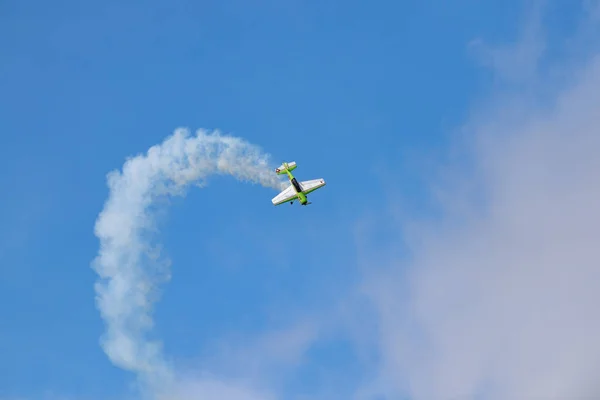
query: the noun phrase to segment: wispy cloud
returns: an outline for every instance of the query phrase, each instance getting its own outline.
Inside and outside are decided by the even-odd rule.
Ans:
[[[175,385],[166,393],[159,396],[158,400],[185,400],[208,399],[237,400],[274,400],[276,397],[268,391],[255,388],[251,383],[243,381],[236,381],[205,373],[194,375],[188,373],[185,377],[179,376]]]
[[[199,398],[232,400],[269,399],[278,399],[288,373],[302,363],[306,351],[316,340],[319,332],[315,321],[299,320],[284,327],[268,330],[255,335],[237,335],[226,338],[219,338],[211,342],[213,351],[199,360],[192,359],[178,369],[176,381],[170,392],[158,398],[160,400],[190,400]]]
[[[527,83],[531,84],[535,79],[540,60],[546,48],[542,20],[545,0],[534,0],[526,3],[530,6],[527,10],[526,23],[522,24],[522,30],[516,43],[508,44],[489,44],[480,38],[474,39],[470,44],[471,50],[476,54],[483,65],[491,69],[503,83],[520,84]]]
[[[542,107],[532,103],[521,109],[513,108],[518,96],[495,102],[482,114],[474,115],[468,126],[473,170],[455,172],[450,183],[438,185],[445,217],[432,223],[402,221],[402,230],[411,252],[409,262],[391,262],[371,277],[365,287],[379,317],[380,378],[367,393],[379,392],[394,397],[407,393],[411,399],[591,399],[600,396],[597,374],[600,363],[600,322],[597,309],[600,299],[597,283],[600,279],[600,174],[600,57],[595,56],[579,69],[568,86]],[[530,60],[523,64],[521,46],[528,47],[535,34],[526,33],[523,41],[502,53],[503,62],[494,66],[531,79]]]

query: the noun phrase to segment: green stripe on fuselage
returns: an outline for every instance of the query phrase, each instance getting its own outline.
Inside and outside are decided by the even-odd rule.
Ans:
[[[297,193],[299,202],[304,206],[307,202],[307,198],[303,191],[301,189],[299,184],[295,178],[290,171],[286,169],[286,172],[290,181],[294,187],[294,188]]]

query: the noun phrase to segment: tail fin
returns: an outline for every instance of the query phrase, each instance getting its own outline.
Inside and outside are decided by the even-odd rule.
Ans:
[[[278,168],[274,171],[279,175],[285,174],[289,171],[290,171],[294,170],[297,166],[295,161],[294,161],[287,163],[285,162]]]

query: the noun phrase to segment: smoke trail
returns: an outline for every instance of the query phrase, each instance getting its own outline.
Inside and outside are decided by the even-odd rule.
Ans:
[[[157,288],[160,283],[170,280],[168,262],[157,260],[158,246],[152,245],[151,234],[155,232],[153,215],[160,201],[174,195],[183,195],[190,184],[202,185],[204,179],[213,174],[229,174],[240,180],[255,182],[267,187],[282,190],[282,183],[268,165],[268,155],[262,153],[259,148],[239,138],[199,130],[194,137],[185,129],[177,129],[174,134],[166,138],[162,144],[151,147],[145,155],[139,155],[126,161],[121,172],[113,171],[107,177],[110,194],[96,222],[95,234],[100,240],[99,254],[91,265],[101,278],[95,285],[97,305],[106,324],[106,331],[101,341],[102,347],[112,362],[119,367],[136,373],[143,386],[152,393],[167,389],[173,378],[172,370],[162,354],[160,342],[150,340],[147,336],[153,325],[152,306],[157,299]]]

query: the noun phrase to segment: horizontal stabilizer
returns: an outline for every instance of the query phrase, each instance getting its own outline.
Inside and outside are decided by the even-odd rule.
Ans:
[[[295,161],[291,161],[293,162],[285,163],[285,162],[279,167],[275,170],[276,173],[280,175],[282,174],[286,174],[288,170],[289,171],[293,171],[297,166]]]

